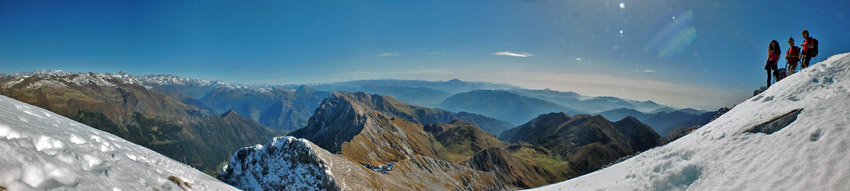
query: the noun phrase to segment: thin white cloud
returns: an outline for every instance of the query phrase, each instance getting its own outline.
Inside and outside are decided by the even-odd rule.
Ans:
[[[391,52],[387,52],[389,53],[385,53],[377,54],[378,57],[396,56],[400,55],[398,54],[400,53]]]
[[[428,52],[427,54],[432,55],[447,55],[455,53],[451,51],[430,51],[432,52]]]
[[[643,70],[640,72],[651,73],[657,72],[655,70],[645,69],[647,70]]]
[[[525,52],[520,53],[516,53],[508,51],[500,51],[502,52],[497,52],[491,54],[493,55],[500,56],[504,56],[521,57],[528,57],[533,56],[533,54]]]

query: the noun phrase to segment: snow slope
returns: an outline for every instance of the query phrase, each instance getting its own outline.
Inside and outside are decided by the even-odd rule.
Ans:
[[[4,96],[0,96],[0,171],[0,187],[11,191],[24,190],[190,190],[236,190],[236,189],[190,167],[147,149],[105,132],[92,128],[51,112]],[[188,184],[180,185],[174,182],[178,180]]]
[[[714,121],[686,136],[662,147],[657,147],[611,167],[567,181],[538,188],[534,190],[850,190],[850,52],[834,56],[799,73],[792,75],[771,87],[766,91],[739,104],[730,111]],[[795,121],[773,134],[755,133],[744,133],[747,129],[799,108],[803,109]]]

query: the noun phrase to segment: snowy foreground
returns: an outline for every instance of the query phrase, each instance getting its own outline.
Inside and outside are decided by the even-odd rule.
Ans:
[[[51,112],[4,96],[0,96],[0,171],[0,186],[10,191],[25,190],[175,190],[236,190],[236,189],[186,165],[113,135],[87,126]]]
[[[799,73],[792,75],[771,87],[766,91],[739,104],[723,116],[688,135],[667,145],[644,152],[630,159],[602,170],[563,182],[541,187],[534,190],[850,190],[850,52],[834,56]],[[745,133],[746,130],[798,108],[803,109],[794,122],[773,134],[755,133]]]

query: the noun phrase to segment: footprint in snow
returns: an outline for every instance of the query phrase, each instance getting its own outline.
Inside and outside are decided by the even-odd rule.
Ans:
[[[822,130],[820,129],[818,129],[810,135],[810,139],[808,139],[812,142],[818,141],[821,136],[822,136]]]

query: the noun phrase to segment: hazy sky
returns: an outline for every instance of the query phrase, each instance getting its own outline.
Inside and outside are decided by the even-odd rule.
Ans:
[[[736,104],[746,98],[766,80],[763,68],[769,40],[779,40],[784,54],[789,36],[802,43],[800,32],[807,28],[820,42],[820,55],[813,62],[820,61],[831,55],[850,51],[850,1],[745,1],[731,0],[709,1],[617,1],[595,0],[569,1],[467,0],[403,1],[34,1],[0,0],[0,72],[5,73],[46,69],[56,69],[74,72],[127,72],[133,74],[175,74],[183,77],[213,79],[243,83],[313,83],[382,78],[437,80],[459,79],[463,80],[501,82],[537,89],[548,88],[591,95],[607,95],[640,100],[650,99],[663,104],[709,109]]]

